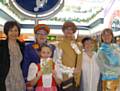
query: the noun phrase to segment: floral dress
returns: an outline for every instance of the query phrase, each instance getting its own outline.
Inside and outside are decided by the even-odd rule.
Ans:
[[[9,47],[10,59],[10,67],[9,72],[6,79],[6,91],[25,91],[25,86],[23,77],[20,65],[22,59],[22,55],[19,47],[18,44],[14,45],[9,43]]]

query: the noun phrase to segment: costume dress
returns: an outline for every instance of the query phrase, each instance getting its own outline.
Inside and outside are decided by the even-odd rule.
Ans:
[[[46,59],[46,60],[41,59],[41,63],[39,64],[31,63],[29,69],[27,80],[30,81],[34,79],[37,75],[38,71],[40,71],[41,69],[42,73],[42,74],[37,82],[36,86],[35,91],[57,91],[56,83],[52,73],[53,68],[54,70],[54,65],[51,65],[51,62],[49,61],[53,61],[48,59],[50,58]],[[51,73],[50,70],[51,68],[49,68],[51,66],[52,66],[52,68]],[[43,67],[45,67],[45,66],[49,69]],[[48,63],[50,62],[50,64]],[[48,67],[48,66],[49,64],[49,67]]]
[[[118,87],[119,82],[120,70],[120,51],[119,47],[115,44],[112,44],[102,43],[101,46],[98,51],[97,58],[97,62],[99,66],[100,70],[100,71],[102,74],[102,91],[108,91],[108,90],[112,91],[116,91],[116,90]]]
[[[83,49],[83,53],[82,68],[82,72],[83,84],[83,88],[84,90],[82,91],[97,91],[98,87],[98,85],[100,74],[99,68],[96,62],[96,52],[92,52],[93,56],[92,54],[92,57],[89,57],[85,51]]]

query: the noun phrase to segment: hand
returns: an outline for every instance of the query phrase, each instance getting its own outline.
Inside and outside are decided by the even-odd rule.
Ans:
[[[33,87],[26,87],[27,91],[33,91]]]
[[[74,70],[74,74],[80,73],[80,69],[79,68],[75,68]]]
[[[33,91],[33,85],[32,87],[31,82],[27,82],[26,85],[26,87],[27,91]]]
[[[38,71],[37,76],[38,77],[40,77],[42,75],[42,71]]]
[[[53,77],[56,77],[56,73],[55,70],[52,70],[52,73]]]
[[[62,82],[62,80],[58,78],[55,78],[55,80],[58,86],[60,86],[60,85]]]
[[[52,71],[53,77],[54,77],[56,82],[59,87],[62,82],[62,80],[57,77],[57,74],[55,70]]]

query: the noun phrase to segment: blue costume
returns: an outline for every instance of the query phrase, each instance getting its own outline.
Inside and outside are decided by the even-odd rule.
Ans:
[[[33,43],[26,45],[24,51],[24,57],[22,65],[23,76],[24,76],[25,81],[27,81],[27,77],[29,66],[32,62],[37,63],[41,62],[40,61],[39,56],[37,53],[37,49],[39,48],[35,48],[32,46],[36,43]]]
[[[114,44],[112,44],[102,43],[101,46],[98,51],[97,61],[99,66],[102,77],[101,80],[102,78],[102,90],[105,91],[107,90],[105,89],[109,89],[111,91],[116,91],[117,87],[118,87],[120,72],[120,50],[118,46]]]

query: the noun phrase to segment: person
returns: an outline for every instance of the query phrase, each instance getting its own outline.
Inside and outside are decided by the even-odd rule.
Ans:
[[[42,44],[47,43],[47,37],[50,31],[50,28],[45,24],[39,24],[34,27],[35,38],[35,42],[31,43],[26,45],[24,51],[24,59],[22,63],[22,68],[23,74],[26,84],[27,89],[31,89],[33,88],[28,85],[30,84],[27,84],[27,82],[28,70],[31,63],[33,62],[37,64],[40,63],[40,58],[38,54],[38,50]],[[55,46],[54,45],[50,44],[50,47],[51,45],[53,52],[55,48]]]
[[[118,46],[116,44],[112,43],[113,37],[114,37],[113,34],[112,29],[108,28],[106,28],[102,31],[101,36],[101,40],[102,42],[100,48],[98,49],[97,56],[97,61],[100,71],[102,75],[102,91],[116,91],[118,87],[119,82],[120,70],[120,50]]]
[[[80,83],[81,66],[82,60],[82,55],[81,51],[76,42],[74,38],[74,33],[75,33],[77,28],[75,24],[74,23],[70,21],[67,21],[63,24],[62,29],[62,30],[64,34],[64,38],[58,45],[54,53],[54,58],[56,61],[60,70],[56,73],[59,74],[59,87],[61,91],[75,91],[78,87]],[[72,82],[75,81],[75,84]]]
[[[41,59],[39,60],[41,61],[40,64],[31,63],[29,67],[28,75],[27,79],[30,84],[32,85],[36,85],[35,90],[36,91],[57,91],[56,82],[55,80],[57,76],[56,77],[55,71],[55,67],[53,59],[51,58],[52,50],[50,46],[46,44],[43,44],[40,48],[40,50],[39,54]]]
[[[18,38],[20,34],[20,28],[19,24],[15,21],[7,21],[4,26],[4,33],[5,33],[7,38],[5,40],[1,40],[0,43],[0,91],[23,91],[25,90],[25,86],[23,77],[21,67],[21,62],[23,58],[24,43],[20,42],[18,39]]]
[[[100,73],[99,68],[96,62],[96,58],[97,56],[95,51],[92,50],[94,50],[94,46],[93,39],[90,37],[84,37],[82,40],[83,47],[83,51],[82,64],[82,70],[83,84],[83,91],[98,91],[98,87],[99,83]]]

